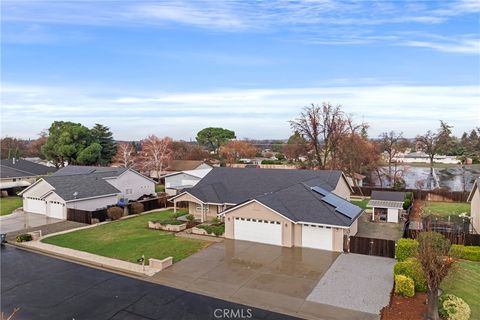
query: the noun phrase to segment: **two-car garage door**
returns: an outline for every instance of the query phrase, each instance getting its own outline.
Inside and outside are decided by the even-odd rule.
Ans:
[[[282,226],[280,222],[257,219],[251,219],[235,217],[234,224],[234,239],[241,240],[257,242],[275,245],[282,245]]]
[[[31,197],[24,198],[24,202],[23,207],[24,205],[24,210],[28,212],[41,214],[45,214],[46,210],[46,202],[43,200]]]

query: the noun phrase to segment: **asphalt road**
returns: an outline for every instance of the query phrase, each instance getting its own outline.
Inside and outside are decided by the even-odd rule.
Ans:
[[[13,320],[36,320],[47,319],[86,320],[109,319],[113,320],[174,319],[294,319],[288,316],[225,301],[172,288],[96,269],[7,246],[1,246],[1,311],[8,316],[14,308],[20,308]]]

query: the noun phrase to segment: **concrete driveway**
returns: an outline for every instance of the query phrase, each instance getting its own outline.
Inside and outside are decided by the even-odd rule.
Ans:
[[[380,310],[389,303],[390,295],[393,285],[393,268],[395,260],[390,258],[353,254],[342,254],[333,264],[309,296],[307,300],[374,314],[380,314]]]
[[[59,219],[51,218],[44,215],[32,213],[25,212],[21,209],[16,209],[14,212],[8,215],[0,217],[0,231],[3,233],[10,233],[16,231],[27,229],[44,225],[58,222],[63,220]]]
[[[326,272],[338,257],[340,253],[304,248],[287,248],[250,242],[231,240],[227,240],[217,243],[175,264],[171,267],[155,275],[152,279],[155,282],[240,303],[309,319],[377,319],[370,314],[317,303],[306,299]]]

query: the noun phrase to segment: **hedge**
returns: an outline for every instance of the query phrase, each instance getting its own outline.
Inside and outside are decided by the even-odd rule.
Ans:
[[[394,267],[394,275],[403,275],[411,278],[414,282],[415,292],[427,292],[427,282],[423,271],[420,262],[415,258],[409,258],[405,261],[397,262]]]
[[[456,245],[452,245],[449,252],[449,255],[454,258],[469,260],[474,261],[480,261],[480,246],[472,246]]]
[[[439,302],[439,312],[442,317],[447,320],[469,320],[471,315],[471,310],[468,304],[462,299],[454,295],[450,294],[445,294],[440,297]]]
[[[120,219],[123,215],[124,214],[124,210],[122,208],[118,207],[114,206],[116,207],[111,207],[107,209],[107,216],[112,220],[116,220]]]
[[[24,242],[31,241],[33,238],[31,234],[21,234],[16,236],[16,242]]]
[[[139,214],[143,212],[144,212],[144,205],[142,203],[138,202],[133,202],[131,205],[131,214]]]
[[[213,234],[218,237],[219,236],[225,233],[225,226],[222,222],[222,224],[214,224],[210,225],[204,224],[198,225],[197,228],[199,228],[203,229],[209,234]]]
[[[419,245],[418,241],[413,239],[402,238],[397,241],[396,253],[396,257],[398,261],[404,261],[409,258],[411,257],[415,257],[417,254]]]
[[[410,278],[406,276],[402,275],[395,275],[395,294],[408,297],[413,297],[415,294],[414,281]]]

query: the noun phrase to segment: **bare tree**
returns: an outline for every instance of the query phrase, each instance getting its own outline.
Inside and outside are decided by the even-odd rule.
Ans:
[[[227,163],[233,164],[237,161],[242,158],[250,158],[255,157],[257,150],[251,143],[245,141],[237,140],[231,140],[226,143],[219,148],[219,154],[226,159]]]
[[[339,143],[343,136],[347,131],[347,118],[342,110],[340,105],[334,106],[324,102],[321,106],[313,104],[309,107],[305,107],[298,117],[294,120],[289,122],[292,129],[299,132],[307,141],[314,152],[317,163],[320,168],[325,169],[329,159],[334,155],[338,149]]]
[[[166,168],[171,160],[173,155],[172,146],[173,141],[170,137],[160,138],[154,135],[151,135],[141,142],[141,149],[139,153],[139,160],[140,166],[144,172],[147,172],[155,178],[159,179],[162,173]]]
[[[440,127],[435,134],[430,129],[423,135],[419,135],[416,139],[421,148],[429,157],[430,167],[430,172],[433,176],[433,168],[435,155],[439,154],[440,152],[444,151],[451,142],[451,129],[452,127],[445,122],[440,119]]]
[[[401,143],[403,139],[403,132],[397,133],[394,131],[389,132],[384,132],[380,134],[380,141],[381,151],[387,153],[388,161],[388,172],[390,177],[392,177],[392,162],[395,157],[401,150]]]
[[[438,293],[439,287],[442,281],[447,275],[452,265],[452,261],[448,255],[450,244],[448,240],[439,233],[433,232],[421,232],[417,239],[419,243],[418,258],[420,262],[428,284],[427,293],[428,298],[427,303],[427,319],[432,320],[439,320],[440,318],[438,312]]]
[[[112,162],[126,168],[131,168],[135,166],[136,151],[133,144],[131,143],[124,142],[122,143],[117,144],[117,150],[116,154],[112,160]]]

